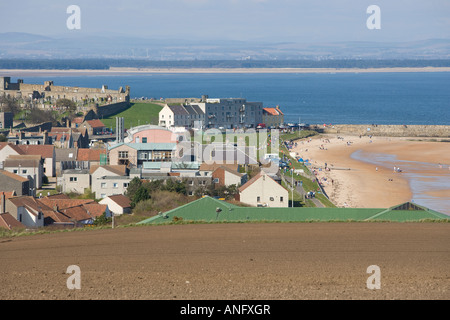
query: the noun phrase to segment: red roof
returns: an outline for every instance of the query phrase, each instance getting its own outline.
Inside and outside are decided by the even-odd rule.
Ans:
[[[5,199],[6,199],[16,196],[16,192],[14,190],[12,191],[0,191],[0,196],[4,194],[5,195]]]
[[[15,152],[21,155],[25,153],[17,146],[19,145],[15,145],[11,143],[5,142],[0,142],[0,149],[1,151],[4,147],[8,146],[12,148]]]
[[[117,195],[113,195],[108,197],[115,202],[117,204],[123,208],[127,208],[131,207],[130,200],[127,196],[119,194]]]
[[[108,206],[105,204],[101,204],[94,202],[93,203],[85,204],[83,204],[83,207],[91,216],[96,218],[97,217],[101,216],[106,210]]]
[[[94,202],[94,200],[88,199],[58,199],[52,198],[44,197],[39,199],[40,202],[53,209],[57,206],[58,210],[74,207]]]
[[[83,148],[79,149],[78,148],[77,161],[100,161],[100,155],[102,154],[106,154],[106,150],[102,149],[81,149]]]
[[[263,111],[269,114],[274,116],[283,115],[283,114],[279,108],[277,107],[275,108],[263,108]]]
[[[5,228],[9,230],[13,229],[14,228],[25,228],[25,225],[24,225],[12,216],[11,214],[7,213],[1,213],[0,216],[0,228]]]
[[[18,145],[16,146],[22,150],[24,154],[29,155],[41,155],[43,159],[44,158],[52,158],[54,154],[54,146],[52,145]]]
[[[85,121],[93,128],[98,128],[105,127],[105,126],[102,122],[101,120],[95,119],[96,120],[91,120]]]

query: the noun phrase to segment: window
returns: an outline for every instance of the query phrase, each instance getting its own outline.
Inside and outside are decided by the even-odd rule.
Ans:
[[[257,198],[257,202],[260,202],[261,198],[259,195]]]
[[[142,139],[142,143],[147,143],[147,137],[143,137]]]
[[[119,151],[119,159],[128,159],[128,151]]]
[[[214,183],[219,183],[219,178],[215,178],[214,181]]]
[[[138,136],[137,138],[136,136],[135,143],[139,143],[140,142],[140,138]]]
[[[129,183],[123,183],[123,187],[126,188],[129,186]]]
[[[193,179],[192,181],[191,179],[188,183],[189,185],[193,185],[194,183]]]
[[[106,196],[106,194],[101,194],[101,198],[105,198]]]
[[[17,171],[19,170],[15,169],[14,168],[13,173],[17,174],[19,172]]]
[[[77,182],[77,177],[70,177],[70,182]]]
[[[283,197],[280,197],[280,202],[283,202],[284,201]]]
[[[113,183],[113,188],[118,188],[118,183]]]
[[[106,188],[107,184],[105,183],[101,183],[101,188]]]
[[[274,201],[274,198],[272,197],[268,198],[271,200],[269,201]]]

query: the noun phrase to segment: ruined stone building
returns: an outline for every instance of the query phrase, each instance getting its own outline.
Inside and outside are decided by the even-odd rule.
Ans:
[[[90,103],[105,104],[112,103],[129,102],[130,96],[130,90],[129,86],[121,87],[117,90],[110,90],[105,84],[100,88],[68,87],[69,86],[55,86],[53,81],[45,81],[44,84],[26,84],[22,79],[18,79],[17,83],[11,82],[11,77],[0,77],[0,95],[2,95],[19,98],[29,98],[39,100],[43,102],[48,102],[55,103],[57,99],[65,98],[78,103]]]

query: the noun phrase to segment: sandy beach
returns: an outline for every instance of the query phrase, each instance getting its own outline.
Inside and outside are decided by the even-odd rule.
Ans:
[[[310,159],[312,169],[316,171],[317,175],[330,199],[339,207],[387,208],[408,201],[422,199],[432,209],[445,213],[450,214],[450,161],[449,144],[444,142],[419,141],[412,138],[352,136],[322,135],[322,136],[300,141],[293,151],[305,159]],[[394,167],[400,168],[401,172],[394,172]],[[329,169],[325,171],[325,163]]]
[[[73,69],[69,70],[29,69],[0,69],[0,75],[7,76],[70,76],[93,75],[114,75],[147,74],[185,73],[197,74],[214,73],[252,73],[256,74],[261,73],[321,73],[372,73],[395,72],[450,72],[450,67],[431,67],[415,68],[405,67],[383,68],[368,68],[364,69],[358,68],[117,68],[113,67],[105,70],[77,70]]]

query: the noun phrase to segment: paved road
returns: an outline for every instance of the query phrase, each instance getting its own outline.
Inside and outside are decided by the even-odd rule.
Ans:
[[[306,192],[303,187],[303,186],[299,184],[295,187],[295,191],[296,191],[305,199]],[[314,198],[310,199],[315,205],[317,207],[325,207],[317,198]],[[285,175],[281,175],[285,183],[291,188],[291,179],[287,179],[283,176]]]

